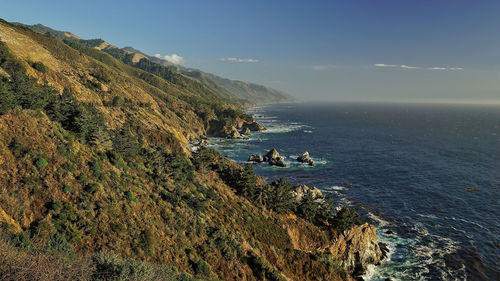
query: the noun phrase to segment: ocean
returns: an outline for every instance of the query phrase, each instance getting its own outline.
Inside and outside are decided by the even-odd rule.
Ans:
[[[409,104],[344,103],[298,103],[270,105],[249,109],[249,114],[269,129],[254,134],[247,140],[210,139],[216,149],[242,165],[253,152],[263,154],[275,147],[290,165],[286,168],[270,167],[267,163],[253,165],[256,172],[269,180],[284,177],[296,184],[301,183],[317,187],[333,198],[336,205],[351,205],[357,208],[364,219],[377,226],[378,240],[389,244],[390,257],[379,266],[370,268],[364,276],[365,280],[463,280],[500,280],[500,106]],[[300,163],[294,159],[304,151],[308,151],[315,162],[314,168]]]

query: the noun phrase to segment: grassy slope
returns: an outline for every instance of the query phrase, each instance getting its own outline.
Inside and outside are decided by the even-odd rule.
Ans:
[[[197,108],[190,98],[198,96],[197,101],[206,102],[203,94],[125,64],[98,50],[75,49],[56,39],[0,22],[1,39],[26,72],[40,83],[48,83],[58,91],[68,88],[79,102],[94,107],[104,119],[105,128],[114,136],[113,146],[125,128],[138,147],[134,153],[115,154],[114,149],[102,149],[48,116],[45,108],[33,109],[14,108],[0,116],[0,219],[4,240],[19,247],[15,249],[28,260],[44,259],[46,251],[57,251],[70,258],[75,251],[90,268],[85,278],[92,279],[101,265],[99,252],[116,253],[119,257],[173,266],[178,270],[188,272],[204,279],[281,280],[338,280],[349,277],[339,269],[331,256],[313,251],[327,245],[332,234],[290,214],[280,216],[235,194],[235,189],[222,179],[217,163],[228,165],[237,176],[242,168],[217,155],[207,160],[189,159],[173,152],[182,152],[187,142],[205,132],[207,121],[199,111],[212,109],[209,101],[206,108]],[[24,274],[19,259],[13,259],[11,245],[3,243],[0,248],[0,262],[5,274]],[[33,62],[42,62],[46,71],[35,70]],[[61,260],[49,260],[59,266],[65,266]],[[119,96],[123,103],[112,103]],[[7,77],[2,83],[11,83]]]

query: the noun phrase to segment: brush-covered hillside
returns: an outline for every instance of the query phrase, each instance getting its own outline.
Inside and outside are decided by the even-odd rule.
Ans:
[[[66,41],[0,20],[0,280],[349,280],[371,263],[377,263],[382,255],[373,226],[362,224],[354,210],[345,208],[336,213],[330,200],[315,200],[310,192],[299,198],[294,195],[295,188],[284,179],[268,184],[254,173],[251,166],[241,167],[213,150],[204,148],[192,153],[189,145],[208,134],[234,134],[241,129],[261,129],[233,98],[216,92],[196,80],[153,63],[137,64],[105,51],[72,40]]]
[[[70,32],[55,30],[41,24],[31,25],[27,25],[20,23],[13,24],[24,27],[43,34],[47,33],[62,40],[76,42],[92,48],[98,49],[108,53],[125,63],[154,73],[168,80],[173,79],[179,83],[179,79],[183,80],[188,77],[196,80],[199,84],[203,85],[206,91],[211,91],[222,97],[229,99],[235,103],[250,105],[269,103],[291,102],[295,99],[284,93],[271,88],[253,83],[228,79],[209,73],[201,71],[196,69],[186,68],[163,59],[148,55],[132,47],[119,48],[101,39],[94,39],[86,40]],[[176,76],[182,74],[182,79]]]

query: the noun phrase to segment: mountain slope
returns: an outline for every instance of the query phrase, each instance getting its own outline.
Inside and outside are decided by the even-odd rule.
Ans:
[[[5,280],[190,280],[194,278],[206,280],[352,280],[351,276],[380,259],[381,253],[372,227],[360,224],[359,217],[351,211],[334,212],[328,201],[297,201],[293,194],[294,189],[285,179],[268,184],[253,173],[251,166],[243,168],[213,150],[203,149],[196,153],[190,153],[189,143],[198,140],[216,125],[236,127],[254,123],[252,119],[240,111],[238,105],[202,87],[191,79],[157,71],[145,71],[119,60],[102,50],[87,47],[75,41],[67,42],[0,21],[0,155],[0,276]]]
[[[292,97],[286,94],[264,86],[252,83],[227,79],[219,76],[194,69],[185,68],[163,59],[148,55],[132,47],[125,47],[121,49],[110,44],[101,39],[97,39],[85,40],[69,32],[59,31],[47,27],[40,24],[34,25],[26,25],[18,23],[14,24],[42,33],[49,33],[57,38],[81,43],[87,46],[108,52],[116,58],[133,65],[139,63],[143,58],[151,62],[166,67],[173,72],[178,74],[182,74],[195,79],[208,89],[222,97],[229,98],[234,102],[247,105],[271,103],[288,102],[294,101]]]

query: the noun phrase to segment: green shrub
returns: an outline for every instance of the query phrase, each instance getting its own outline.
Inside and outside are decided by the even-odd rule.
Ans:
[[[136,203],[138,202],[137,198],[135,196],[131,191],[127,190],[125,193],[125,198],[129,201]]]
[[[90,168],[94,176],[99,179],[102,180],[104,176],[101,165],[100,164],[98,160],[95,160],[90,163]]]
[[[199,274],[209,278],[211,271],[210,265],[203,260],[201,258],[195,265],[195,270],[196,274]]]
[[[43,169],[43,168],[47,167],[48,163],[46,159],[42,156],[41,156],[36,160],[35,164],[39,169]]]
[[[45,65],[41,62],[34,62],[30,64],[32,65],[31,66],[38,71],[42,73],[46,73],[46,69]]]
[[[64,193],[68,194],[72,192],[73,191],[73,187],[68,185],[64,185],[62,189]]]
[[[23,144],[19,143],[17,139],[13,139],[9,145],[8,147],[11,152],[17,157],[21,157],[28,153],[29,153],[29,149],[24,146]]]
[[[170,172],[171,176],[174,180],[180,184],[190,181],[194,180],[194,173],[195,169],[188,158],[184,157],[177,153],[173,153],[168,155],[167,155],[165,160],[166,162],[166,168],[168,172]]]
[[[39,188],[35,186],[35,188],[34,186],[30,192],[31,197],[32,196],[36,196],[40,194],[40,192]]]
[[[111,102],[111,105],[114,106],[123,106],[124,102],[125,102],[123,98],[124,97],[118,96],[114,96]]]
[[[32,249],[33,247],[33,245],[29,237],[28,233],[24,232],[20,232],[18,233],[11,233],[9,236],[9,240],[12,245],[18,248],[25,249]]]
[[[56,232],[52,235],[47,243],[46,247],[48,251],[55,251],[65,253],[70,255],[74,255],[74,250],[65,238],[65,237],[60,234]]]

